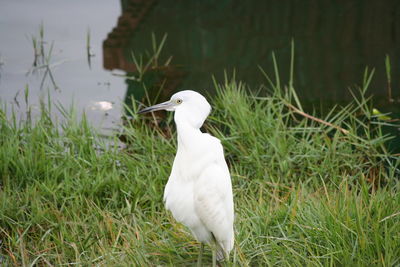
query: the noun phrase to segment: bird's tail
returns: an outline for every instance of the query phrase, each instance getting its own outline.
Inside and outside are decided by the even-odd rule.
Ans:
[[[227,254],[223,248],[219,245],[218,246],[216,254],[216,257],[217,261],[221,262],[225,260],[225,259],[229,260],[229,254]]]
[[[229,256],[230,252],[233,248],[234,239],[232,235],[232,240],[231,240],[228,242],[216,242],[217,244],[217,250],[216,257],[218,261],[220,261],[229,260]]]

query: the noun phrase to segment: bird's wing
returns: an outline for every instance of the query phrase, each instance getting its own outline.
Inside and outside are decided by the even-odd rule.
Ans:
[[[214,236],[227,254],[233,248],[233,220],[234,218],[232,189],[229,171],[224,160],[219,164],[214,163],[206,167],[202,172],[194,186],[194,202],[195,210],[200,219],[206,227]]]

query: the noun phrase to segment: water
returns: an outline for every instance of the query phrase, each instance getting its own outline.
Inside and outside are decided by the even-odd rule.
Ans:
[[[361,83],[363,73],[366,66],[377,68],[370,91],[378,98],[386,98],[387,94],[384,61],[386,53],[394,63],[392,67],[393,74],[400,71],[397,63],[400,58],[398,42],[400,30],[400,21],[395,19],[400,10],[397,1],[368,2],[357,0],[343,2],[339,4],[331,1],[222,1],[177,1],[173,6],[166,1],[157,2],[149,11],[145,12],[144,20],[136,27],[125,28],[122,22],[114,31],[121,34],[108,38],[112,40],[122,40],[118,49],[124,50],[126,56],[116,64],[110,63],[110,67],[118,67],[128,71],[133,69],[129,57],[129,50],[144,52],[151,45],[149,33],[154,32],[158,37],[168,32],[168,40],[163,51],[164,59],[173,55],[173,64],[186,74],[179,85],[184,88],[192,88],[203,90],[212,87],[211,73],[222,80],[224,70],[237,70],[237,78],[245,81],[254,87],[266,81],[258,69],[258,64],[272,74],[271,52],[275,50],[281,70],[282,80],[288,80],[290,56],[290,44],[293,37],[296,47],[295,84],[303,98],[311,100],[346,101],[352,99],[347,87]],[[124,8],[122,17],[132,17],[132,9]],[[398,79],[393,75],[393,88],[398,88]],[[400,90],[396,89],[394,93],[399,99]]]
[[[85,111],[89,119],[97,126],[106,129],[116,127],[122,111],[120,103],[124,96],[126,88],[124,81],[120,78],[111,75],[109,71],[103,68],[102,42],[113,27],[121,11],[120,3],[116,1],[103,0],[73,1],[61,1],[45,0],[35,1],[23,0],[19,1],[3,0],[0,3],[0,56],[3,63],[0,72],[0,100],[6,103],[10,110],[13,106],[21,118],[25,116],[26,107],[24,97],[25,86],[29,85],[29,103],[32,107],[33,116],[39,113],[39,102],[41,98],[47,99],[47,93],[50,92],[52,100],[68,108],[73,103],[80,113]],[[43,70],[33,74],[27,75],[34,61],[34,52],[32,42],[32,36],[39,38],[39,30],[42,23],[44,28],[45,52],[49,52],[52,41],[53,47],[50,63],[55,65],[51,69],[55,82],[59,89],[55,89],[48,75],[41,89],[41,84],[44,74]],[[86,50],[86,40],[88,28],[90,31],[90,41],[91,51],[94,55],[91,59],[91,69],[88,64]]]
[[[244,81],[254,88],[266,82],[258,67],[273,75],[271,52],[275,50],[283,83],[288,80],[291,39],[295,41],[295,86],[301,98],[311,106],[328,105],[347,102],[352,99],[348,89],[360,84],[366,65],[376,70],[369,92],[374,95],[374,107],[383,112],[392,112],[392,117],[398,118],[400,113],[400,91],[399,87],[400,59],[399,39],[400,35],[400,5],[397,0],[375,1],[351,0],[347,1],[236,1],[232,0],[216,1],[117,1],[103,0],[73,1],[47,0],[27,1],[2,0],[0,4],[0,52],[1,58],[0,99],[14,106],[22,117],[25,112],[24,89],[27,84],[30,90],[30,102],[37,110],[40,98],[50,92],[53,100],[67,106],[73,102],[80,112],[85,111],[92,122],[102,129],[115,128],[124,112],[121,103],[129,103],[132,98],[140,100],[145,96],[142,84],[113,74],[117,69],[121,75],[137,75],[136,66],[132,63],[131,51],[138,55],[152,54],[152,32],[159,43],[164,34],[168,34],[155,69],[148,72],[143,78],[151,98],[156,98],[161,88],[159,99],[168,98],[172,92],[183,89],[210,91],[212,87],[212,75],[222,82],[225,70],[231,75],[235,69],[237,79]],[[48,76],[41,87],[44,71],[26,76],[34,61],[32,36],[39,37],[40,24],[43,24],[46,52],[54,40],[51,61],[55,85]],[[390,57],[392,64],[392,101],[388,101],[388,90],[384,62],[386,54]],[[87,45],[88,29],[90,32],[90,65],[88,61]],[[168,65],[163,65],[171,57]]]

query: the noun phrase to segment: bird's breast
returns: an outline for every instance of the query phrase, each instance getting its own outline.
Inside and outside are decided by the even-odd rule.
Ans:
[[[209,166],[218,162],[226,165],[223,155],[222,145],[221,147],[219,140],[208,135],[201,135],[200,139],[190,144],[178,145],[177,153],[175,157],[170,176],[164,191],[164,199],[167,210],[170,210],[175,219],[192,229],[199,227],[202,223],[195,210],[194,199],[195,185],[203,171]]]
[[[199,223],[199,219],[196,213],[194,208],[193,193],[193,183],[188,181],[182,181],[170,179],[165,187],[164,196],[165,205],[167,210],[170,210],[173,216],[177,221],[182,223],[190,228],[191,227]]]

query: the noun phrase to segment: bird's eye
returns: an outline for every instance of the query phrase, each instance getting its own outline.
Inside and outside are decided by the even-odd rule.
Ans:
[[[181,104],[183,101],[181,99],[177,99],[176,102],[177,104]]]

